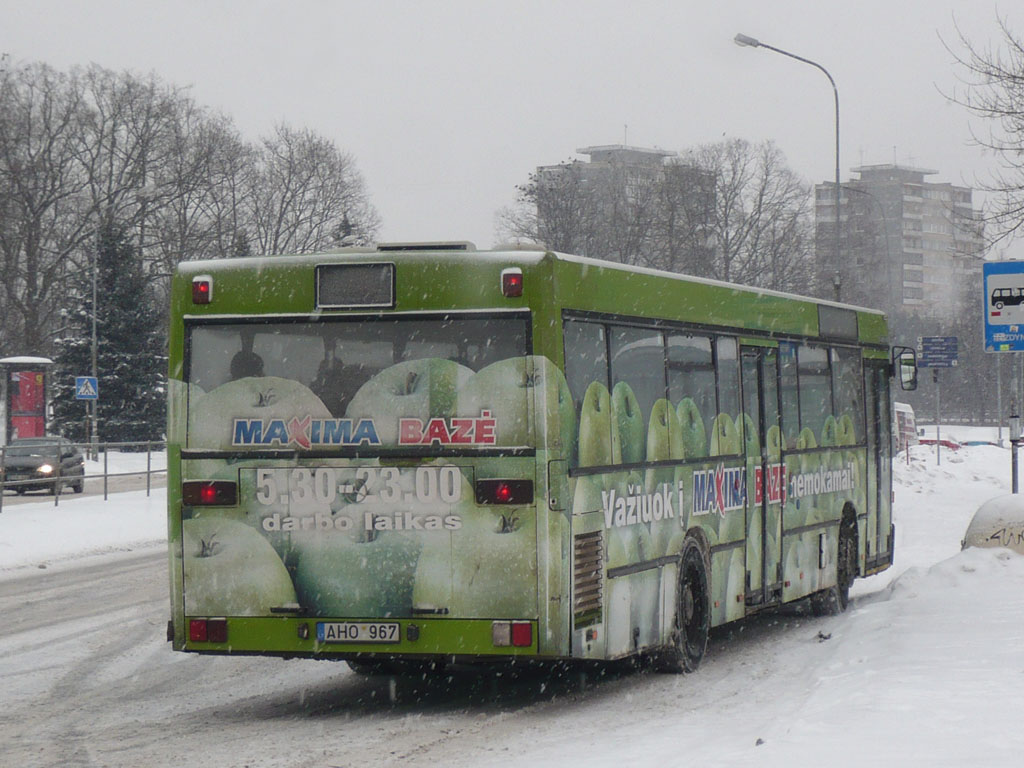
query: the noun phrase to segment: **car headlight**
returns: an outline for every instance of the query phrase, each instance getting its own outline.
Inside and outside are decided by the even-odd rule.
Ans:
[[[45,463],[38,467],[38,472],[42,474],[49,474],[53,472],[53,466],[49,464]]]

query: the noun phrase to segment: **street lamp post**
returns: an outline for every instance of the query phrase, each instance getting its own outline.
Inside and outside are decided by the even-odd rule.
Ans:
[[[831,74],[819,63],[784,50],[764,43],[754,38],[738,33],[734,39],[735,43],[743,47],[764,48],[812,66],[823,72],[828,79],[833,89],[835,109],[835,220],[834,243],[834,264],[835,270],[834,285],[836,294],[835,298],[839,301],[841,288],[839,280],[840,250],[840,197],[841,191],[840,166],[839,100],[837,86]]]
[[[97,323],[97,279],[99,250],[97,245],[93,255],[92,283],[91,342],[91,373],[93,380],[97,382],[97,358],[98,354]],[[98,423],[97,400],[93,399],[90,404],[91,408],[90,445],[90,458],[95,461],[98,457]]]

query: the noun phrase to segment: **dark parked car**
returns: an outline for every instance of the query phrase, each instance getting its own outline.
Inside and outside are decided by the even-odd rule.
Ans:
[[[15,439],[3,449],[3,460],[0,466],[0,476],[6,484],[18,481],[30,481],[8,487],[20,494],[33,490],[46,490],[52,493],[69,486],[78,494],[84,490],[84,456],[73,443],[61,437],[44,437]]]

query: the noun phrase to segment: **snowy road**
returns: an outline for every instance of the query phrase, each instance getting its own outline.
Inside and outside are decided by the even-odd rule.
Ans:
[[[1007,450],[981,446],[944,458],[940,468],[927,450],[896,466],[897,560],[893,570],[856,584],[852,609],[842,616],[822,619],[787,610],[734,624],[713,635],[708,657],[697,674],[683,677],[619,671],[592,676],[583,690],[576,676],[456,674],[430,682],[403,682],[392,705],[388,679],[358,677],[340,663],[276,659],[207,657],[173,653],[164,638],[168,611],[162,499],[129,492],[109,502],[86,499],[14,508],[0,516],[0,766],[23,768],[211,765],[229,768],[307,768],[425,764],[459,768],[516,764],[536,766],[746,766],[777,768],[822,764],[833,766],[1020,766],[1024,747],[1018,712],[1024,678],[1024,557],[1000,549],[959,551],[964,529],[981,501],[1006,492]]]
[[[3,766],[171,766],[201,756],[204,763],[229,766],[379,765],[423,758],[448,764],[474,765],[497,761],[526,734],[565,745],[566,731],[585,737],[606,738],[605,728],[616,724],[626,734],[650,720],[731,707],[755,677],[764,677],[766,655],[776,661],[787,642],[814,647],[818,624],[793,616],[774,616],[745,624],[743,630],[717,635],[708,662],[698,676],[679,678],[617,670],[604,674],[591,670],[584,690],[576,673],[554,678],[533,670],[518,676],[462,672],[425,682],[400,681],[394,705],[386,678],[364,678],[335,663],[268,659],[197,657],[172,653],[164,638],[167,609],[166,561],[163,552],[52,573],[42,572],[3,582],[0,591],[0,690],[4,690],[0,735]]]
[[[136,490],[146,490],[146,475],[131,475],[127,476],[108,478],[107,491],[108,495]],[[52,505],[53,499],[52,494],[40,491],[33,491],[20,496],[11,491],[6,491],[3,498],[3,506],[37,503],[41,501],[49,501]],[[104,490],[102,477],[86,479],[82,497],[102,496]],[[150,488],[154,489],[166,487],[166,477],[165,473],[153,474],[150,478]],[[60,502],[80,497],[69,490],[65,490],[62,494]]]

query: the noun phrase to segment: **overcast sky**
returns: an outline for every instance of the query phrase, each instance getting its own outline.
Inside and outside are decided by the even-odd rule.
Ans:
[[[826,78],[814,68],[765,50],[738,47],[731,41],[738,31],[820,63],[832,73],[839,89],[842,178],[856,165],[895,162],[938,170],[930,180],[972,184],[994,164],[971,144],[967,113],[944,97],[956,87],[957,69],[942,40],[959,50],[955,25],[980,46],[997,40],[997,13],[1024,35],[1024,3],[983,0],[876,0],[799,2],[795,0],[637,0],[373,1],[141,0],[0,0],[0,50],[16,61],[41,60],[61,69],[93,62],[108,68],[157,73],[164,81],[190,87],[197,101],[231,115],[244,135],[252,140],[281,120],[325,134],[354,157],[383,220],[382,240],[468,239],[485,248],[495,243],[495,213],[515,201],[516,189],[536,166],[572,159],[578,147],[617,143],[676,150],[729,137],[776,141],[795,171],[812,183],[834,178],[833,94]]]

